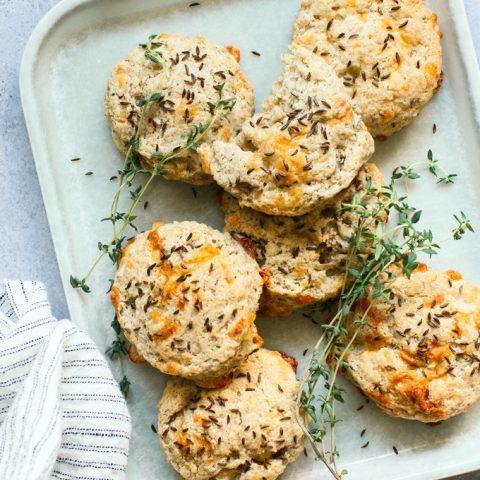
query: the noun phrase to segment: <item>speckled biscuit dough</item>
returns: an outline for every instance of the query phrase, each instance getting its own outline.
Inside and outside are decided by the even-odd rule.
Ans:
[[[355,319],[367,312],[368,326],[362,327],[345,359],[352,367],[347,373],[367,396],[376,402],[380,409],[393,416],[425,422],[437,422],[463,412],[480,398],[480,290],[455,271],[435,272],[421,266],[410,278],[401,275],[392,283],[392,292],[388,300],[366,298],[358,306],[355,313]],[[349,334],[353,335],[354,327],[350,321]]]
[[[187,378],[203,386],[216,387],[224,383],[228,374],[234,369],[253,351],[259,348],[262,342],[258,335],[254,322],[262,287],[262,282],[258,266],[228,234],[224,234],[204,225],[193,222],[165,224],[158,222],[148,231],[138,235],[124,248],[110,298],[126,337],[135,347],[139,356],[144,357],[151,365],[168,374]]]
[[[304,437],[296,418],[296,398],[299,386],[292,365],[277,352],[262,349],[252,355],[242,365],[230,384],[223,388],[212,391],[202,389],[191,383],[181,379],[169,380],[159,405],[158,433],[161,445],[169,462],[185,480],[274,480],[281,475],[289,463],[295,461],[304,448]]]
[[[184,146],[190,133],[196,126],[209,124],[212,120],[212,113],[209,104],[217,104],[220,99],[219,88],[223,85],[221,94],[223,100],[235,98],[235,105],[231,111],[224,111],[225,115],[218,118],[211,129],[200,140],[206,147],[216,139],[230,141],[241,126],[253,113],[253,89],[238,65],[240,53],[235,47],[224,47],[200,36],[192,37],[168,34],[161,34],[153,40],[158,46],[152,50],[162,53],[165,68],[145,57],[145,48],[138,47],[116,65],[111,73],[105,95],[105,111],[116,145],[122,152],[126,152],[138,121],[140,110],[136,103],[141,96],[147,97],[155,92],[162,94],[161,100],[150,105],[141,130],[139,152],[147,169],[154,168],[158,162],[150,156],[156,152],[171,153],[177,148]],[[190,149],[164,167],[168,170],[164,177],[170,180],[179,180],[194,184],[205,184],[213,182],[211,176],[203,172],[197,152]]]
[[[213,154],[207,149],[201,151],[205,171],[211,172],[216,182],[240,201],[241,205],[272,215],[298,216],[306,213],[317,207],[349,185],[361,167],[370,157],[374,150],[374,142],[360,118],[351,109],[347,93],[334,73],[326,63],[305,48],[294,46],[291,54],[283,55],[284,71],[282,77],[275,82],[269,96],[264,103],[262,112],[245,123],[237,143],[217,141],[213,146]]]
[[[348,92],[355,110],[362,118],[372,135],[376,137],[387,137],[407,125],[416,117],[440,87],[442,78],[442,57],[441,36],[436,15],[426,8],[421,0],[304,0],[294,28],[294,42],[312,50],[329,64],[341,79]]]
[[[325,208],[320,208],[300,217],[269,216],[251,209],[239,206],[238,201],[226,193],[221,194],[221,206],[225,213],[225,228],[258,262],[265,280],[264,290],[261,299],[261,313],[268,316],[285,316],[296,310],[309,305],[319,304],[338,296],[344,281],[345,261],[351,229],[356,217],[352,212],[342,211],[343,204],[350,202],[354,194],[374,204],[378,201],[377,195],[365,196],[366,183],[370,179],[373,187],[379,190],[383,184],[383,179],[375,164],[366,164],[349,187],[331,200]]]

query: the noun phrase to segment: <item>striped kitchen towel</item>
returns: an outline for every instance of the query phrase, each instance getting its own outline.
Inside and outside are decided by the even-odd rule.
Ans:
[[[0,479],[23,480],[41,480],[45,479],[78,480],[124,479],[127,460],[131,424],[125,401],[105,361],[92,341],[70,321],[56,319],[52,316],[45,288],[40,282],[0,281]]]

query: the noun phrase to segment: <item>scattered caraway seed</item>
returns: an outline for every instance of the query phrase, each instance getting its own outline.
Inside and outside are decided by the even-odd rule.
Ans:
[[[366,431],[366,429],[363,429],[360,435],[361,437],[361,439],[364,435]]]
[[[108,180],[112,181],[117,179],[118,177],[114,175],[115,176],[110,177],[110,179]]]
[[[143,208],[145,211],[148,207],[149,202],[147,200],[144,204]]]
[[[197,190],[193,187],[192,186],[192,191],[194,198],[197,198]]]
[[[189,6],[189,7],[193,7],[200,6],[200,2],[192,2],[194,3],[190,3]]]
[[[364,407],[364,405],[360,405],[356,410],[357,411],[361,411]]]
[[[156,435],[157,431],[157,430],[154,424],[151,424],[151,429]]]
[[[369,441],[368,441],[363,445],[361,446],[362,450],[364,448],[367,448],[369,444]]]
[[[89,171],[84,174],[87,176],[93,175],[93,172],[91,171]]]
[[[303,356],[305,356],[307,354],[308,350],[308,348],[303,351]]]
[[[77,157],[70,160],[73,162],[75,162],[80,160],[80,157]]]
[[[256,51],[252,51],[251,53],[256,56],[261,56],[261,54],[260,53]]]
[[[435,122],[433,125],[433,129],[432,130],[434,135],[437,131],[437,126]]]
[[[397,448],[395,447],[397,446],[393,446],[392,448],[395,454],[398,455],[399,453]]]

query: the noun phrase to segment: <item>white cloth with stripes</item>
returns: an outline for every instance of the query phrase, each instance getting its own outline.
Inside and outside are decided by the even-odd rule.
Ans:
[[[52,316],[44,285],[34,282],[0,281],[0,479],[21,480],[59,479],[64,480],[125,479],[131,423],[125,401],[107,364],[90,338],[68,320],[57,320]]]

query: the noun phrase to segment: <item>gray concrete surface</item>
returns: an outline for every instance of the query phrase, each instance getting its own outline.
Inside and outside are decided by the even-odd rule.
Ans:
[[[64,296],[50,233],[23,117],[18,88],[18,76],[21,57],[25,43],[38,21],[58,1],[54,0],[0,0],[0,167],[0,277],[34,279],[44,282],[47,285],[54,312],[58,317],[68,317],[68,311]],[[480,51],[480,0],[465,0],[470,23],[478,55]],[[480,472],[462,477],[456,477],[456,480],[480,480]]]

